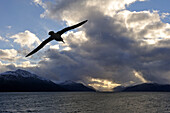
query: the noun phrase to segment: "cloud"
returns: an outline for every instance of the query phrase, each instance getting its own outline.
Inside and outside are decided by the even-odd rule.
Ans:
[[[74,31],[70,31],[62,35],[67,44],[53,45],[49,45],[51,46],[41,57],[40,61],[34,66],[25,68],[54,81],[72,80],[80,81],[88,85],[94,83],[99,85],[101,90],[110,90],[116,85],[127,85],[147,82],[170,83],[170,77],[168,76],[170,68],[169,55],[170,57],[169,38],[170,24],[162,22],[158,11],[130,11],[125,8],[129,5],[137,1],[138,0],[125,0],[121,1],[115,0],[107,0],[102,3],[97,0],[88,0],[84,1],[78,0],[65,0],[67,1],[58,0],[54,2],[45,2],[42,6],[42,1],[35,1],[44,8],[44,13],[40,16],[61,21],[65,21],[67,25],[72,25],[83,20],[88,19],[88,22]],[[31,32],[25,31],[25,32],[16,34],[14,41],[24,46],[30,47],[34,42],[39,43],[37,38],[33,33],[30,38]],[[31,63],[32,62],[25,62],[24,65]],[[67,51],[63,48],[69,48]],[[112,83],[111,87],[107,85]],[[22,41],[21,37],[24,37]]]
[[[90,83],[87,85],[91,86],[96,89],[100,91],[113,91],[113,87],[114,88],[121,85],[121,84],[114,83],[111,81],[103,79],[101,79],[89,78]]]
[[[140,80],[141,80],[142,83],[147,83],[148,81],[142,76],[141,72],[133,71],[135,76],[136,77]]]
[[[8,42],[10,41],[0,36],[0,41],[3,41]]]
[[[0,50],[0,59],[4,61],[14,61],[18,59],[20,57],[17,57],[17,51],[14,49],[3,49],[5,50],[1,49]]]
[[[14,39],[14,42],[18,43],[21,47],[25,47],[32,48],[35,43],[36,45],[40,44],[40,41],[38,37],[34,34],[27,30],[25,32],[21,32],[17,34],[10,36],[12,37],[9,37]]]
[[[161,22],[161,18],[157,11],[138,11],[140,12],[133,11],[133,12],[126,10],[126,6],[136,1],[135,0],[125,1],[121,2],[112,0],[104,1],[103,5],[99,2],[94,0],[92,1],[83,1],[71,0],[67,2],[63,1],[50,2],[46,3],[46,7],[43,16],[53,19],[58,19],[66,21],[68,25],[72,25],[79,21],[86,19],[90,20],[77,31],[75,32],[68,32],[63,35],[67,43],[67,46],[71,48],[71,51],[66,51],[48,50],[45,57],[49,60],[42,60],[38,67],[44,70],[47,65],[46,73],[48,71],[56,73],[52,76],[57,76],[58,80],[72,79],[73,80],[80,80],[86,82],[86,77],[90,77],[114,81],[114,83],[121,84],[125,84],[130,83],[131,80],[134,83],[139,83],[148,81],[155,82],[164,82],[163,80],[170,81],[164,76],[160,76],[156,70],[163,70],[159,66],[163,66],[163,62],[167,60],[167,52],[169,49],[163,44],[167,42],[162,40],[168,40],[169,36],[169,24]],[[162,62],[162,65],[155,65],[154,62]],[[148,45],[150,44],[149,40],[152,41],[154,40],[153,45]],[[160,50],[160,45],[165,47]],[[158,53],[163,50],[163,54]]]
[[[65,46],[73,47],[72,46],[75,48],[76,46],[78,46],[76,47],[81,46],[81,44],[87,42],[88,38],[86,38],[85,33],[86,32],[80,31],[77,32],[69,31],[65,34],[61,36],[65,39],[66,45]]]
[[[169,16],[170,16],[170,13],[162,13],[161,18],[163,19]]]
[[[31,63],[30,61],[23,61],[25,62],[20,63],[22,64],[16,65],[16,67],[23,68],[36,67],[36,64]]]
[[[0,73],[11,70],[12,69],[8,69],[8,64],[5,64],[0,61]]]
[[[161,20],[161,18],[157,11],[151,11],[153,12],[147,11],[142,11],[138,12],[134,11],[133,12],[127,11],[123,11],[118,14],[118,15],[122,16],[125,15],[124,18],[125,16],[124,20],[126,24],[126,26],[129,30],[133,31],[134,36],[133,37],[139,40],[141,40],[145,41],[149,44],[154,44],[160,41],[161,38],[161,40],[170,38],[170,36],[168,32],[167,32],[170,28],[170,24],[166,23],[163,23]]]
[[[88,14],[89,14],[89,10],[93,9],[96,10],[100,11],[101,12],[105,14],[103,15],[112,15],[116,13],[118,11],[125,9],[126,7],[127,6],[136,1],[146,1],[144,0],[124,0],[120,1],[116,0],[111,0],[101,1],[103,2],[96,0],[88,0],[84,1],[74,0],[69,0],[61,1],[59,0],[54,3],[55,2],[50,2],[44,3],[46,4],[41,6],[43,6],[45,10],[43,14],[41,14],[41,17],[48,17],[54,19],[59,19],[71,22],[75,20],[78,21],[78,20],[83,18],[84,17]],[[72,13],[69,12],[71,11]],[[47,7],[44,7],[45,6]],[[88,9],[89,8],[91,9]],[[72,19],[69,19],[70,18]]]
[[[6,28],[11,29],[13,27],[9,25],[10,26],[6,26]]]
[[[42,0],[33,0],[33,2],[37,5],[43,6],[43,4]]]
[[[59,45],[57,44],[56,45],[52,45],[51,44],[50,49],[59,49]]]
[[[18,68],[23,69],[25,69],[23,68],[28,69],[28,67],[32,67],[30,65],[26,68],[26,65],[24,64],[29,64],[25,62],[21,63],[24,65],[19,64],[19,65],[14,62],[12,63],[13,62],[8,63],[2,62],[0,60],[0,73],[7,71],[12,71],[10,70],[14,71],[18,69]]]

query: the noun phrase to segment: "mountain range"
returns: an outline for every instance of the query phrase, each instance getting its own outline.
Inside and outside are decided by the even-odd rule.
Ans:
[[[62,83],[58,84],[55,83],[49,80],[44,78],[37,75],[24,70],[19,69],[15,71],[8,71],[0,74],[0,92],[41,92],[62,91],[96,91],[92,88],[90,87],[88,87],[80,83],[72,82],[74,81],[66,81]]]
[[[17,69],[19,70],[13,71],[8,71],[0,74],[0,92],[44,92],[61,91],[65,91],[63,92],[70,91],[86,91],[91,92],[96,91],[94,88],[87,86],[81,83],[77,83],[72,81],[65,81],[61,83],[57,84],[49,80],[32,73],[29,72],[25,70]],[[149,83],[142,83],[144,84],[140,84],[126,87],[122,86],[115,87],[113,90],[115,91],[113,92],[170,92],[170,85],[168,84]]]
[[[170,92],[170,84],[165,84],[151,83],[142,83],[144,84],[139,84],[132,86],[125,87],[121,86],[119,86],[113,89],[115,93],[116,92]]]

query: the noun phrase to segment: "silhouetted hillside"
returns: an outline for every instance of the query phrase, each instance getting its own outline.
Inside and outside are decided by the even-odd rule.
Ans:
[[[44,91],[65,91],[65,89],[60,86],[56,84],[51,81],[44,79],[38,76],[27,71],[18,69],[19,70],[14,71],[10,71],[3,73],[0,74],[0,91],[2,92],[23,91],[23,92],[28,91],[37,91],[35,92]]]
[[[151,83],[143,83],[145,84],[141,84],[133,86],[127,87],[123,89],[123,92],[170,92],[170,85],[166,84],[168,85],[163,84]]]
[[[70,91],[95,91],[92,87],[88,87],[80,83],[78,83],[71,81],[66,81],[62,83],[59,85],[65,89],[69,90]]]
[[[84,86],[83,84],[72,82],[72,84],[67,82],[65,82],[61,84],[55,84],[55,83],[51,81],[36,75],[24,70],[19,69],[15,71],[8,71],[0,74],[0,92],[39,92],[46,91],[44,92],[53,91],[96,91],[91,88]]]

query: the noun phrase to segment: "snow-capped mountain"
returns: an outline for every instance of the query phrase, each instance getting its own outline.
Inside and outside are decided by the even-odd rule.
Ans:
[[[24,78],[28,77],[39,78],[37,79],[45,80],[49,81],[49,80],[41,77],[35,74],[29,72],[21,69],[17,69],[16,71],[7,71],[3,73],[0,74],[0,77],[4,76],[5,77],[9,76],[22,77],[26,77]]]
[[[0,74],[0,91],[66,91],[65,89],[49,80],[48,80],[37,75],[24,70],[19,69],[15,71],[8,71]]]
[[[57,84],[49,80],[44,78],[37,75],[24,70],[19,69],[15,71],[8,71],[0,74],[0,92],[4,92],[4,91],[8,92],[15,91],[30,91],[30,92],[34,91],[38,92],[39,91],[95,91],[94,89],[86,86],[80,83],[78,83],[71,81],[66,81],[60,84]]]

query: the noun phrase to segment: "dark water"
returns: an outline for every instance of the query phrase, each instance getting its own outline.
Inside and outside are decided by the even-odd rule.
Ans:
[[[40,92],[42,93],[36,92],[22,92],[18,93],[0,93],[0,113],[12,113],[33,112],[38,113],[36,112],[45,113],[170,113],[170,93],[154,93],[150,92],[150,93],[145,92],[139,93],[99,93],[85,92],[87,93],[81,92]]]

